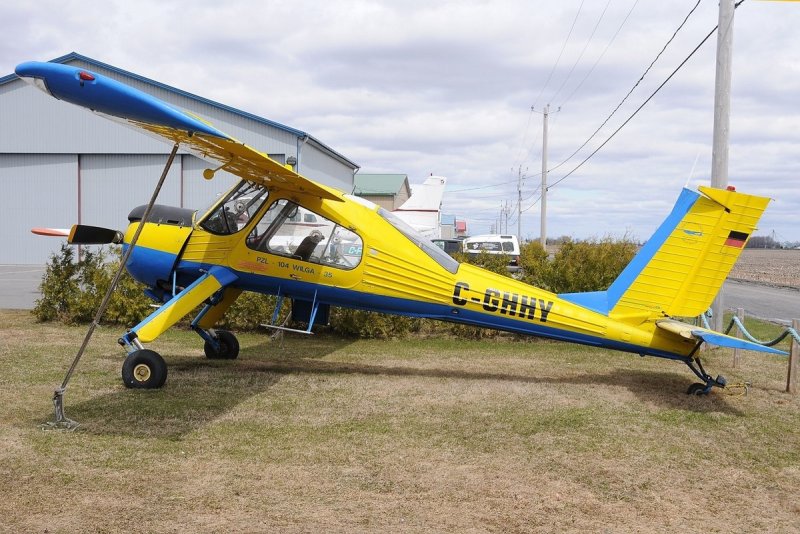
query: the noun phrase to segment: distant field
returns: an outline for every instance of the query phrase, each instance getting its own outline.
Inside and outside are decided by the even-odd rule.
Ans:
[[[205,360],[197,335],[173,329],[151,346],[165,356],[171,370],[164,390],[127,391],[118,380],[122,351],[116,344],[119,328],[100,327],[66,394],[66,413],[82,424],[75,433],[44,432],[38,426],[52,417],[51,396],[75,353],[86,328],[34,323],[27,312],[0,312],[0,532],[457,532],[797,532],[800,528],[800,399],[784,394],[786,358],[747,353],[740,368],[732,369],[729,351],[708,352],[707,370],[728,376],[729,382],[752,381],[747,397],[720,390],[705,398],[683,393],[694,377],[677,362],[546,341],[436,339],[401,341],[357,341],[319,335],[273,341],[263,334],[241,335],[242,354],[237,361]],[[770,337],[769,325],[748,325],[759,337]]]
[[[777,250],[745,249],[734,267],[729,278],[745,281],[762,283],[779,286],[791,287],[800,289],[800,250]]]

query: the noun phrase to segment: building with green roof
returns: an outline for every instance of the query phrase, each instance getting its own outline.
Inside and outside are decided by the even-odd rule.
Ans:
[[[406,202],[411,195],[411,189],[409,184],[407,175],[403,174],[369,174],[355,173],[353,194],[363,197],[388,210],[392,211],[396,209]]]

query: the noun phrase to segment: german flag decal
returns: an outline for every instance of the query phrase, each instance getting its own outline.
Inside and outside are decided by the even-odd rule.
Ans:
[[[737,248],[743,248],[750,234],[743,233],[741,232],[731,231],[728,237],[725,242],[725,245]]]

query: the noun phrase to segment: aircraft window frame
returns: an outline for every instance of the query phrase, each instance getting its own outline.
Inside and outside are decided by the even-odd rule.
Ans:
[[[356,269],[363,259],[363,239],[355,232],[323,216],[288,199],[281,198],[274,201],[252,229],[246,240],[247,247],[257,252],[271,254],[345,270]],[[288,226],[295,226],[291,231],[286,231]]]
[[[244,180],[237,184],[221,199],[212,205],[197,222],[197,226],[215,235],[233,235],[245,229],[270,196],[268,190],[265,186]]]
[[[460,263],[427,238],[418,233],[415,229],[399,218],[384,208],[379,208],[377,213],[416,246],[437,263],[452,274],[456,274],[460,266]]]

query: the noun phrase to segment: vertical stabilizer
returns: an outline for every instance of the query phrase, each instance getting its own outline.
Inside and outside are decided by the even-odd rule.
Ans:
[[[440,226],[440,210],[447,179],[439,176],[430,176],[422,184],[412,185],[412,196],[398,208],[393,213],[409,224],[424,236],[432,239],[441,237]]]
[[[706,311],[718,292],[748,240],[770,199],[736,192],[700,186],[698,192],[683,190],[672,212],[647,243],[613,283],[607,293],[608,308],[611,315],[635,315],[661,313],[671,316],[695,316]]]

